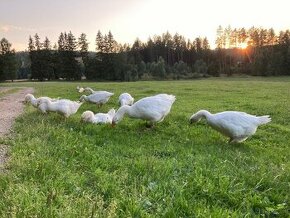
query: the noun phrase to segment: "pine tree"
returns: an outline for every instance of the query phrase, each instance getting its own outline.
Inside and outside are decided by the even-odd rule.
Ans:
[[[245,43],[247,38],[247,34],[245,28],[241,28],[239,32],[239,37],[240,41],[238,42],[242,43]]]
[[[43,56],[41,51],[42,47],[42,43],[40,42],[40,38],[37,33],[34,36],[34,44],[35,50],[34,50],[31,42],[33,42],[30,38],[29,41],[29,47],[31,47],[30,58],[31,56],[31,77],[42,81],[44,78],[42,70],[43,70],[43,65],[42,67],[43,61]]]
[[[138,65],[142,60],[142,58],[140,52],[142,48],[142,42],[137,38],[134,42],[132,46],[131,51],[134,61],[134,63]]]
[[[40,42],[40,38],[37,33],[36,33],[34,37],[35,39],[35,46],[37,50],[40,50],[42,46],[42,44]]]
[[[29,36],[29,41],[28,48],[29,52],[31,52],[35,50],[35,48],[33,40],[31,36]]]
[[[88,43],[86,38],[86,34],[82,33],[79,38],[78,40],[78,44],[80,55],[82,58],[83,62],[86,62],[88,58],[88,47],[89,43]]]
[[[64,35],[61,31],[59,38],[58,39],[58,50],[60,51],[64,51],[65,49],[65,40]]]
[[[36,54],[34,42],[31,36],[29,36],[28,48],[29,52],[30,62],[30,72],[32,79],[37,74],[36,69]]]
[[[115,45],[117,45],[116,41],[115,41],[113,36],[111,32],[112,31],[109,31],[107,37],[106,45],[108,53],[115,53],[117,50],[117,46]]]
[[[71,30],[67,35],[67,45],[68,51],[72,51],[72,52],[76,51],[77,45],[76,39],[72,33]]]
[[[78,62],[76,59],[76,52],[77,44],[76,39],[72,33],[71,30],[68,34],[64,33],[65,47],[65,52],[62,54],[64,55],[62,65],[63,63],[64,73],[64,74],[67,80],[74,80],[81,79],[81,74]]]
[[[101,34],[100,30],[98,30],[96,38],[96,51],[102,53],[104,52],[105,45],[104,44],[104,39],[102,33]]]
[[[83,72],[81,73],[87,76],[87,72],[86,71],[88,64],[89,59],[88,54],[89,54],[88,51],[88,47],[89,43],[88,43],[86,38],[86,34],[82,33],[78,39],[78,44],[80,55],[81,56],[84,68]]]
[[[166,63],[170,65],[171,67],[173,64],[173,42],[171,34],[167,31],[166,33],[162,35],[162,39],[164,47],[165,53],[165,57]]]
[[[17,64],[16,62],[15,51],[10,49],[12,45],[6,38],[2,38],[0,42],[0,80],[12,80],[16,79],[17,74],[16,65]]]
[[[45,39],[43,43],[43,48],[46,50],[51,50],[51,44],[48,38],[46,36]]]
[[[48,79],[49,80],[53,78],[54,78],[53,71],[52,55],[51,46],[50,40],[46,37],[43,43],[43,50],[41,51],[42,59],[42,69],[43,77]]]

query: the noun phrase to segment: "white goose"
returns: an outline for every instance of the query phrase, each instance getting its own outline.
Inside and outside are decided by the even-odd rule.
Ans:
[[[232,111],[228,111],[212,114],[205,110],[201,110],[194,114],[190,118],[190,123],[198,122],[201,118],[205,118],[210,126],[222,134],[230,138],[229,143],[237,143],[245,141],[249,137],[255,133],[259,125],[265,124],[271,121],[270,115],[260,116],[256,116],[248,114],[244,112]]]
[[[97,123],[95,124],[102,123],[107,123],[111,124],[112,122],[112,120],[115,114],[115,110],[114,109],[110,109],[108,113],[99,113],[95,114],[91,111],[86,111],[82,114],[81,119],[82,121],[86,122]]]
[[[62,99],[53,102],[49,100],[44,100],[38,107],[40,111],[44,113],[51,112],[56,112],[62,115],[67,118],[72,115],[76,113],[81,105],[83,104],[78,102],[77,102],[66,99]]]
[[[83,95],[80,97],[80,101],[87,101],[93,103],[94,103],[100,106],[106,103],[113,94],[114,96],[114,93],[112,93],[105,91],[97,91],[90,95],[86,96],[87,95]]]
[[[48,97],[43,97],[35,98],[34,95],[30,94],[27,94],[25,97],[25,98],[24,102],[26,103],[30,102],[32,106],[33,105],[36,109],[44,100],[49,100],[54,101],[57,99],[52,99]]]
[[[134,98],[128,93],[124,93],[120,95],[119,98],[119,102],[120,106],[128,105],[131,106],[134,102]]]
[[[171,107],[175,100],[175,96],[166,94],[160,94],[154,96],[142,98],[131,106],[125,105],[119,108],[115,115],[113,119],[112,124],[113,125],[117,124],[119,121],[123,119],[124,115],[128,114],[127,115],[132,118],[142,119],[150,122],[151,126],[156,122],[162,122],[165,117],[166,116],[167,116],[171,109]]]

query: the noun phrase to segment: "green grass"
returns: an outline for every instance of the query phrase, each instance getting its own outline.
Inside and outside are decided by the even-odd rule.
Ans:
[[[107,90],[115,93],[108,103],[100,109],[89,103],[82,105],[78,113],[66,120],[56,114],[42,115],[31,106],[27,106],[25,114],[16,120],[14,139],[5,139],[5,143],[11,145],[9,168],[9,173],[0,176],[0,217],[7,217],[194,217],[289,217],[290,163],[290,78],[260,78],[224,78],[190,81],[144,82],[120,83],[66,83],[62,82],[3,84],[7,86],[33,86],[36,90],[35,96],[65,97],[71,99],[78,99],[80,94],[76,92],[76,85],[88,86],[98,90]],[[106,112],[113,107],[117,109],[117,98],[123,92],[130,92],[136,100],[162,92],[176,95],[176,100],[169,115],[153,129],[146,129],[143,121],[126,118],[115,127],[80,123],[80,114],[89,109],[95,112]],[[190,126],[188,120],[192,113],[205,108],[213,113],[228,110],[237,110],[259,115],[269,114],[272,118],[272,123],[260,127],[255,135],[241,144],[227,144],[228,139],[211,129],[204,121]]]

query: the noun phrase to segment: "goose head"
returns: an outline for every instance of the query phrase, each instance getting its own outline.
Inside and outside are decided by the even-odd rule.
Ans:
[[[112,120],[112,126],[114,126],[122,120],[124,116],[128,111],[130,108],[130,106],[125,105],[121,107],[120,107],[116,113],[115,114]]]
[[[83,93],[84,92],[84,88],[80,87],[78,91],[79,93]]]
[[[113,128],[121,119],[118,117],[114,116],[112,120],[112,123],[111,124]]]
[[[193,114],[190,118],[190,124],[196,123],[200,121],[201,120],[201,116],[200,118],[195,117]]]
[[[29,94],[25,95],[25,98],[24,103],[32,102],[30,101],[36,98],[32,95],[32,94]]]
[[[211,115],[208,111],[204,110],[201,110],[191,116],[190,118],[190,122],[191,124],[194,123],[198,122],[203,118],[207,118]]]
[[[81,121],[86,122],[91,121],[93,119],[94,115],[95,114],[91,111],[85,111],[81,116]]]

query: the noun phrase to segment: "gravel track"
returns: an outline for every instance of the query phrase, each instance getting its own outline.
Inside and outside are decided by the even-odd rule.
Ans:
[[[10,132],[16,118],[22,113],[24,108],[24,104],[21,102],[24,100],[24,96],[29,93],[33,93],[33,89],[31,88],[24,88],[19,91],[15,93],[6,95],[0,98],[0,138],[6,137]],[[0,173],[4,171],[4,165],[8,158],[7,154],[9,147],[9,146],[1,144],[0,145]],[[9,88],[0,88],[0,93],[8,91]]]

